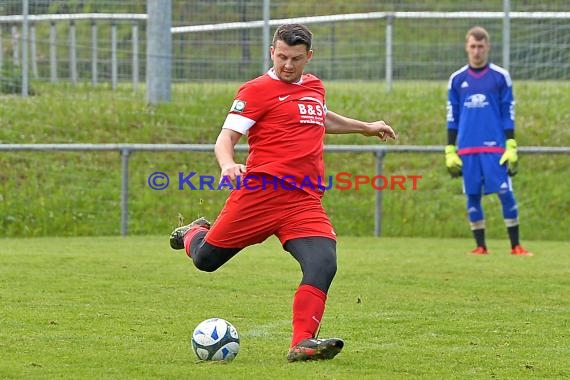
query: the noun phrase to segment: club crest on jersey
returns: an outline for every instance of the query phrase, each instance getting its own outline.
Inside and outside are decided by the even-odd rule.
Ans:
[[[246,104],[246,102],[238,99],[235,99],[231,107],[230,112],[236,112],[240,113],[244,111]]]
[[[486,98],[487,97],[483,94],[474,94],[470,96],[465,100],[464,105],[467,108],[483,108],[490,104],[489,103]]]

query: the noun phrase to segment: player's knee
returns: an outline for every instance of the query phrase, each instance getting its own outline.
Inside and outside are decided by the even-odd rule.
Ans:
[[[325,277],[331,280],[329,281],[333,281],[332,280],[336,274],[337,270],[337,265],[336,256],[334,255],[328,255],[321,263],[321,270]]]
[[[499,193],[499,198],[502,205],[503,211],[503,216],[505,220],[509,219],[513,219],[513,220],[518,218],[518,209],[517,204],[512,191],[510,191],[503,193]]]
[[[515,197],[513,192],[509,190],[505,191],[502,191],[498,193],[499,198],[502,204],[505,204],[510,205],[516,203]]]
[[[221,265],[221,264],[217,262],[207,255],[204,255],[200,254],[193,257],[193,261],[196,268],[202,271],[207,272],[213,272],[218,269]]]
[[[467,210],[468,218],[471,223],[475,223],[484,219],[484,215],[481,200],[481,195],[473,195],[469,194],[467,197]]]
[[[205,272],[212,272],[216,270],[223,265],[224,261],[219,259],[220,255],[216,254],[217,247],[201,241],[201,244],[195,246],[192,252],[192,259],[195,266],[198,269]]]
[[[240,248],[225,248],[216,246],[205,241],[203,241],[198,245],[196,246],[191,255],[195,266],[199,270],[207,272],[213,272],[222,266],[242,249]]]
[[[335,276],[337,271],[337,267],[336,250],[332,247],[326,250],[326,254],[322,255],[318,264],[318,268],[315,268],[315,275],[320,283],[322,289],[326,292],[330,286]]]
[[[320,289],[324,292],[327,293],[330,286],[337,272],[337,264],[335,255],[328,255],[322,257],[322,258],[317,265],[312,265],[304,268],[303,282],[314,286]]]

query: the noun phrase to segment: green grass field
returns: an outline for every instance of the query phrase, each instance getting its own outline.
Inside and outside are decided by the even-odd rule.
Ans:
[[[537,241],[527,244],[536,257],[510,257],[506,240],[489,240],[491,256],[475,257],[464,254],[472,245],[471,239],[365,238],[340,236],[338,251],[339,271],[331,289],[320,336],[339,336],[346,340],[345,350],[332,361],[288,364],[285,358],[290,336],[290,306],[300,275],[296,262],[283,251],[275,239],[247,249],[214,274],[198,272],[184,255],[169,249],[166,236],[2,239],[0,253],[0,378],[9,379],[399,379],[421,378],[438,379],[492,378],[505,379],[570,378],[570,343],[569,330],[570,242]],[[241,335],[241,352],[231,364],[198,363],[190,350],[189,337],[197,322],[212,316],[224,317],[234,323]]]

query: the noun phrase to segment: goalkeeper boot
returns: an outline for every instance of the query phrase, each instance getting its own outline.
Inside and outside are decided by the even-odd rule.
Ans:
[[[198,218],[198,219],[187,225],[179,227],[173,230],[170,236],[170,245],[173,249],[177,250],[184,249],[184,239],[185,235],[193,229],[199,227],[207,229],[210,229],[211,225],[209,221],[202,217]]]
[[[288,362],[322,360],[328,360],[334,358],[342,349],[344,345],[343,340],[335,338],[329,339],[318,339],[306,339],[300,342],[289,350],[287,357]]]
[[[516,245],[513,249],[512,247],[511,253],[512,255],[521,256],[533,256],[533,253],[530,252],[526,250],[520,245]]]
[[[478,246],[470,252],[470,254],[475,255],[484,255],[489,254],[489,253],[486,247],[482,246]]]

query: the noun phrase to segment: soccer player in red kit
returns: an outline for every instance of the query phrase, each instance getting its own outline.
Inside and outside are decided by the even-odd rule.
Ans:
[[[184,249],[198,269],[210,272],[216,270],[245,247],[262,242],[272,235],[277,236],[284,248],[299,262],[302,272],[302,280],[293,297],[292,338],[287,358],[290,362],[312,360],[331,359],[343,349],[344,342],[338,338],[318,339],[317,335],[323,315],[328,291],[337,269],[336,258],[336,238],[334,229],[322,205],[324,170],[323,154],[325,133],[334,134],[358,133],[376,137],[383,141],[396,138],[393,129],[382,121],[364,122],[339,115],[326,108],[325,89],[320,79],[313,75],[304,73],[304,67],[312,58],[312,33],[302,24],[287,24],[279,27],[275,33],[270,50],[273,67],[265,74],[241,85],[215,144],[215,154],[221,169],[221,176],[236,184],[219,215],[213,224],[202,218],[174,230],[170,238],[170,246],[175,249]],[[245,165],[234,162],[234,148],[243,134],[248,136],[249,154]]]

